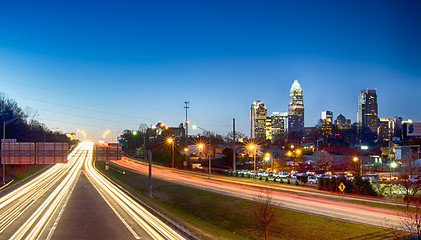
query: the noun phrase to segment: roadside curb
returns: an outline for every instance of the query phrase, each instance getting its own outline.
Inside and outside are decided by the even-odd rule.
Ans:
[[[9,185],[15,180],[13,179],[11,180],[3,186],[1,187],[0,188],[0,192],[4,190],[2,189],[6,189],[8,185]]]

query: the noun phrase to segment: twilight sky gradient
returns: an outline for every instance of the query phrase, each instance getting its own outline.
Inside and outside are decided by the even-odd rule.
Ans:
[[[298,79],[303,89],[305,109],[305,126],[316,125],[322,110],[332,110],[335,118],[341,113],[354,122],[356,118],[358,90],[377,88],[380,117],[401,116],[405,119],[421,120],[421,30],[421,1],[246,1],[166,1],[75,1],[3,1],[0,5],[0,90],[24,107],[29,107],[38,112],[37,119],[52,129],[57,128],[65,132],[85,129],[89,137],[98,138],[109,128],[114,138],[122,129],[137,129],[140,123],[153,124],[160,120],[173,127],[185,120],[184,101],[190,101],[189,118],[191,123],[224,135],[231,131],[232,118],[236,118],[238,130],[249,135],[249,107],[254,100],[261,100],[267,105],[269,113],[287,111],[289,91],[294,79]]]

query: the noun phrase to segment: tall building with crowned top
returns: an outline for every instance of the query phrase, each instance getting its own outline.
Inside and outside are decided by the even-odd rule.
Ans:
[[[251,105],[250,113],[251,129],[251,138],[260,141],[264,141],[266,138],[266,129],[267,109],[265,104],[261,101],[257,100]]]
[[[304,125],[304,112],[303,93],[302,89],[300,85],[297,80],[295,80],[291,87],[290,92],[289,98],[288,113],[288,132],[291,133],[296,133],[298,137],[302,137]]]

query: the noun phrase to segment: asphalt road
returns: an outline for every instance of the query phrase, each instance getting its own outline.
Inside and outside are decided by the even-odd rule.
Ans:
[[[19,187],[2,195],[0,199],[0,239],[115,239],[157,239],[180,240],[185,238],[145,209],[141,205],[96,171],[92,166],[93,148],[93,143],[83,142],[69,156],[69,162],[65,164],[56,164]]]
[[[91,183],[83,172],[80,175],[72,194],[64,210],[52,235],[51,239],[56,239],[58,240],[65,239],[137,239],[135,237],[110,207]],[[143,231],[140,235],[144,239],[151,239],[146,232]]]

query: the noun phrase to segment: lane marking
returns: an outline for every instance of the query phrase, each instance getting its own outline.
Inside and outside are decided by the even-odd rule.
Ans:
[[[126,227],[132,234],[135,238],[136,239],[141,239],[141,238],[131,227],[123,218],[118,212],[105,197],[95,185],[93,182],[85,172],[84,173],[85,175],[97,191],[108,205],[122,222]]]
[[[82,170],[78,173],[78,175],[76,179],[75,183],[72,188],[68,194],[68,195],[64,203],[63,204],[61,209],[55,221],[54,222],[53,226],[52,226],[46,239],[46,240],[50,240],[51,239],[54,232],[62,216],[70,198],[74,190],[76,185],[79,180],[80,175]],[[40,234],[38,238],[37,239],[42,235]],[[46,227],[48,224],[47,222]]]

